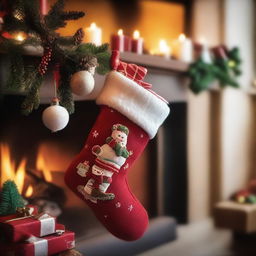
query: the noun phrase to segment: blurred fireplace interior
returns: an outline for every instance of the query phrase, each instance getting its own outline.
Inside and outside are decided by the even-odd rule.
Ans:
[[[70,229],[76,231],[77,236],[90,236],[96,232],[104,232],[104,230],[92,214],[87,206],[70,191],[64,184],[63,177],[65,170],[72,159],[82,148],[92,126],[96,119],[100,109],[93,101],[80,101],[76,102],[76,111],[71,117],[69,124],[65,129],[56,133],[50,133],[48,129],[43,126],[41,119],[41,114],[47,105],[41,104],[39,110],[24,118],[19,112],[20,104],[24,96],[10,95],[6,95],[1,102],[1,119],[2,125],[1,129],[0,142],[9,146],[11,158],[18,165],[23,158],[27,158],[25,182],[23,192],[24,197],[27,186],[32,184],[34,187],[34,193],[28,198],[32,203],[39,198],[47,198],[47,196],[60,206],[62,213],[59,217],[62,222]],[[185,140],[186,128],[186,103],[175,103],[171,105],[173,114],[168,117],[163,126],[159,131],[159,135],[150,141],[144,152],[131,168],[128,177],[128,182],[132,190],[148,211],[150,218],[165,215],[173,216],[180,222],[186,222],[187,218],[187,190],[186,186],[187,182],[186,163],[186,144]],[[50,182],[63,190],[64,197],[61,192],[56,196],[57,190],[50,191],[49,187],[44,188],[40,182],[34,182],[32,177],[44,177],[38,167],[37,161],[39,153],[45,163],[46,167],[50,172],[52,177]],[[1,169],[1,173],[6,170]]]

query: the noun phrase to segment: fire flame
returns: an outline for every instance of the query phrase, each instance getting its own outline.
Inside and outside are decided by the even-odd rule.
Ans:
[[[26,171],[26,165],[27,161],[24,157],[16,167],[15,163],[11,157],[10,149],[8,145],[4,143],[0,145],[0,166],[1,170],[0,175],[0,181],[1,187],[5,181],[9,179],[14,181],[18,187],[18,191],[26,197],[31,197],[33,193],[33,189],[32,185],[29,185],[26,190],[27,191],[22,191],[24,190],[24,186]],[[45,179],[46,181],[51,182],[52,180],[52,175],[50,170],[48,166],[47,165],[46,157],[43,152],[39,151],[37,158],[36,165],[37,170],[42,171]]]
[[[28,185],[30,186],[27,188],[26,194],[25,192],[25,197],[27,198],[31,197],[33,193],[33,189],[32,185]]]
[[[22,159],[17,168],[16,170],[15,165],[15,163],[11,159],[9,146],[5,144],[0,144],[1,162],[1,171],[0,176],[1,184],[2,186],[4,182],[9,179],[14,181],[16,184],[20,193],[22,193],[23,188],[24,184],[25,172],[26,163],[26,159]]]
[[[37,170],[39,170],[43,172],[44,177],[46,181],[51,182],[52,180],[52,175],[50,170],[47,165],[46,160],[43,154],[39,152],[39,154],[37,158],[36,165]]]

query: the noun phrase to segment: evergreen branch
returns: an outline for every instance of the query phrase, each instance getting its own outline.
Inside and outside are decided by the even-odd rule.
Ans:
[[[42,83],[43,77],[37,72],[34,80],[26,97],[21,106],[21,108],[22,114],[26,115],[30,114],[33,110],[38,108],[40,103],[39,94],[39,90]]]
[[[28,32],[28,29],[24,21],[19,20],[15,19],[12,15],[6,15],[4,18],[3,30],[8,32],[11,33],[15,32],[19,32],[23,31],[24,32]]]
[[[100,53],[105,52],[108,50],[109,44],[107,44],[107,43],[100,46],[96,46],[95,44],[89,43],[85,43],[87,44],[82,44],[78,47],[76,51],[79,53],[82,53],[86,55],[88,54],[91,55],[95,55]]]
[[[75,68],[71,61],[67,61],[60,69],[60,76],[61,74],[60,84],[58,90],[58,97],[59,95],[61,105],[65,107],[69,113],[70,114],[74,113],[74,104],[73,97],[70,86],[70,81],[71,75],[75,72]]]
[[[103,44],[97,47],[95,53],[96,54],[108,51],[109,47],[109,45],[110,44],[106,43],[104,44]]]
[[[12,53],[10,55],[10,61],[11,63],[10,68],[9,77],[7,81],[7,88],[19,90],[22,88],[24,72],[24,63],[23,58],[20,54]]]
[[[48,14],[49,15],[46,15],[44,19],[45,23],[48,28],[48,29],[55,30],[61,27],[65,27],[66,23],[61,17],[61,15],[63,12],[65,1],[66,0],[58,0],[51,8]]]
[[[66,81],[64,81],[62,80],[58,89],[58,97],[59,95],[61,105],[66,108],[69,113],[70,114],[74,113],[75,109],[72,92],[71,91],[69,83],[70,80]]]
[[[81,11],[80,12],[78,11],[70,11],[66,12],[63,12],[60,16],[61,19],[64,20],[76,20],[82,17],[84,17],[85,13]]]
[[[59,45],[64,46],[69,46],[73,44],[74,44],[74,40],[73,36],[66,36],[64,37],[60,37],[56,39],[56,43]]]
[[[110,60],[111,54],[108,52],[102,52],[97,54],[96,53],[96,57],[99,65],[98,66],[96,69],[97,73],[103,75],[104,75],[110,71],[111,69],[110,64]]]
[[[50,19],[54,18],[54,16],[59,15],[62,13],[65,5],[65,0],[59,0],[55,2],[54,5],[53,5],[48,13],[45,18]]]

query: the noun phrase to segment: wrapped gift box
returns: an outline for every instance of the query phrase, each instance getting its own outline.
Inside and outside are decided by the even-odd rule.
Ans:
[[[13,215],[1,216],[0,217],[0,223],[4,222],[8,220],[15,219],[13,218],[17,218],[19,217],[18,214],[11,214]],[[37,206],[32,205],[28,205],[25,207],[29,208],[29,211],[30,215],[34,215],[38,214],[38,210]]]
[[[221,202],[217,204],[214,210],[214,219],[215,225],[216,227],[225,228],[231,229],[231,230],[244,233],[249,233],[256,232],[256,204],[243,204],[231,201],[227,201],[225,202]]]
[[[32,235],[37,237],[41,237],[52,234],[56,232],[56,229],[64,229],[64,225],[56,224],[56,218],[52,217],[47,214],[41,214],[41,215],[19,218],[8,220],[6,222],[0,223],[0,232],[1,236],[4,236],[6,241],[11,242],[16,242],[23,241]]]
[[[61,235],[56,234],[47,236],[43,238],[31,237],[27,242],[8,244],[0,244],[0,255],[11,256],[48,256],[52,255],[71,249],[75,247],[75,236],[74,232],[67,231]],[[1,254],[2,251],[5,254]]]

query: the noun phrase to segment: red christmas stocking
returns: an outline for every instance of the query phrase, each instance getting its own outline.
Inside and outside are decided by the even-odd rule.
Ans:
[[[149,140],[154,137],[158,129],[169,113],[169,109],[166,103],[154,93],[144,87],[148,88],[148,84],[138,80],[134,81],[117,71],[112,71],[108,74],[103,88],[97,99],[97,104],[101,105],[101,111],[88,137],[84,147],[78,156],[75,157],[68,169],[65,176],[65,182],[77,195],[89,205],[98,219],[112,234],[121,239],[131,241],[140,238],[146,230],[148,223],[148,216],[146,211],[130,190],[126,177],[130,167],[143,151]],[[124,73],[123,68],[127,71],[127,66],[120,62],[117,69]],[[132,69],[139,66],[129,66]]]

